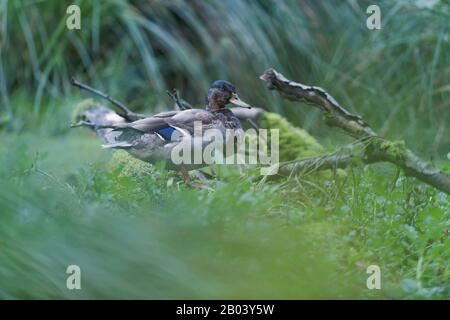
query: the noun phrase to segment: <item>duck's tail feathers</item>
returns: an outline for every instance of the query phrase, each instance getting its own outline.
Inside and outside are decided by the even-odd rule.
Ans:
[[[104,144],[102,146],[102,148],[109,149],[109,148],[118,149],[127,149],[133,146],[132,145],[132,144],[128,142],[124,141],[119,142],[106,144]]]

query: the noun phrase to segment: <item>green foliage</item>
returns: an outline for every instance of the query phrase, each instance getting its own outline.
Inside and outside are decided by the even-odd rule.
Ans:
[[[434,189],[397,175],[387,166],[351,170],[343,177],[298,176],[281,183],[261,183],[251,177],[242,180],[236,169],[222,170],[221,179],[211,181],[210,186],[214,191],[187,188],[175,174],[132,158],[124,152],[114,152],[112,160],[88,160],[106,152],[98,148],[98,139],[87,154],[70,155],[62,161],[57,156],[68,147],[90,138],[79,133],[68,137],[62,145],[53,137],[35,137],[41,144],[37,155],[34,142],[30,136],[1,135],[6,147],[1,149],[0,183],[0,242],[4,244],[0,254],[0,280],[0,297],[5,298],[387,298],[448,298],[450,198]],[[65,288],[65,270],[69,264],[78,264],[82,270],[82,291],[70,291]],[[366,290],[366,267],[371,264],[379,264],[382,271],[382,292]]]

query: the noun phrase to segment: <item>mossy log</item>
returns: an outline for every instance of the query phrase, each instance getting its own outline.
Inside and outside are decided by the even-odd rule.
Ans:
[[[325,148],[312,136],[305,130],[296,126],[291,123],[284,117],[276,113],[268,112],[260,108],[245,109],[241,108],[232,108],[233,113],[239,118],[244,127],[253,126],[264,129],[279,129],[279,154],[281,162],[289,161],[303,157],[317,156],[325,153]]]
[[[289,80],[285,76],[273,69],[269,69],[259,78],[267,83],[268,89],[277,91],[288,99],[308,103],[319,108],[325,114],[327,125],[339,127],[350,135],[358,139],[356,143],[350,146],[343,152],[337,152],[318,157],[306,159],[300,159],[280,166],[279,173],[284,174],[290,174],[300,171],[311,169],[316,170],[334,168],[342,168],[355,163],[362,163],[389,162],[403,169],[406,176],[412,176],[450,195],[450,176],[427,162],[422,160],[407,148],[403,141],[390,141],[378,136],[375,132],[361,117],[352,114],[345,109],[328,93],[320,87],[309,86]]]

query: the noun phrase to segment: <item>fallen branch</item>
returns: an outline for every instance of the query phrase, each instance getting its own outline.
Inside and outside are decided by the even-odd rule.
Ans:
[[[119,108],[120,110],[117,114],[123,117],[127,120],[132,122],[133,121],[141,119],[145,117],[145,115],[135,113],[128,108],[127,106],[115,99],[111,97],[111,96],[89,86],[80,82],[73,78],[71,78],[71,84],[82,89],[92,93],[105,99],[113,104]]]
[[[351,154],[335,152],[326,155],[301,159],[290,162],[285,163],[280,166],[278,174],[285,176],[288,176],[294,173],[302,172],[303,173],[308,173],[316,170],[320,170],[346,168],[353,164],[355,165],[359,162],[358,158]]]
[[[361,117],[352,114],[338,104],[336,100],[322,88],[305,85],[291,81],[275,70],[270,68],[259,78],[266,82],[269,89],[278,91],[288,99],[309,103],[321,109],[325,114],[328,125],[338,127],[365,144],[362,154],[358,156],[360,162],[367,164],[377,162],[390,162],[403,169],[406,176],[412,176],[450,195],[450,176],[419,158],[401,142],[394,142],[379,137],[375,132]],[[353,155],[333,153],[325,156],[298,160],[281,165],[279,173],[285,175],[313,168],[317,170],[337,168],[344,168],[353,163],[358,163]]]

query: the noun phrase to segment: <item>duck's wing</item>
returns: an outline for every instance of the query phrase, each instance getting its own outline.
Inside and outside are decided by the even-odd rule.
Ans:
[[[199,109],[188,109],[190,110],[162,112],[156,115],[125,124],[119,127],[119,129],[129,128],[148,133],[157,132],[165,128],[172,127],[177,129],[180,128],[186,130],[193,135],[194,122],[199,121],[205,124],[209,124],[213,120],[213,116],[210,111]]]
[[[167,127],[167,120],[175,115],[181,111],[173,111],[169,111],[163,112],[141,119],[137,120],[133,122],[121,124],[116,126],[115,130],[122,131],[128,129],[133,129],[139,131],[148,133],[155,132],[163,128]]]
[[[119,130],[123,128],[129,128],[133,129],[147,133],[155,132],[163,128],[167,127],[167,123],[166,121],[167,117],[158,117],[153,116],[142,119],[129,123],[126,124],[120,128],[119,129]]]
[[[137,120],[133,122],[125,124],[117,129],[122,129],[129,128],[148,133],[155,132],[168,126],[166,121],[181,111],[166,111],[168,112],[163,112],[156,114],[152,116]]]
[[[189,109],[180,112],[173,116],[167,119],[167,124],[177,129],[183,129],[192,134],[194,133],[194,124],[197,122],[201,122],[202,125],[208,125],[213,121],[214,117],[212,113],[206,110],[198,109]]]
[[[160,118],[164,118],[171,117],[175,115],[181,111],[175,110],[171,111],[167,111],[163,112],[153,115],[153,117]]]

